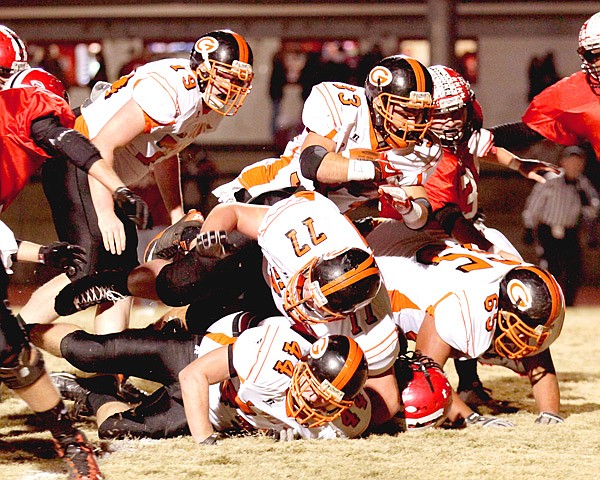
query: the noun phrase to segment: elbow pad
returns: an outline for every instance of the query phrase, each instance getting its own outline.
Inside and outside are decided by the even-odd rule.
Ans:
[[[494,137],[494,142],[495,146],[505,148],[510,150],[526,148],[527,147],[544,139],[544,137],[522,122],[516,122],[496,126],[489,129],[492,133]]]
[[[72,129],[64,127],[56,116],[52,116],[39,119],[33,122],[31,127],[32,137],[36,144],[42,148],[49,154],[53,155],[58,154],[64,155],[71,162],[78,167],[87,172],[93,163],[101,158],[101,154],[88,138],[76,131]]]
[[[329,152],[323,147],[319,145],[310,145],[301,152],[299,159],[301,172],[304,177],[311,180],[316,181],[317,171],[324,158]]]

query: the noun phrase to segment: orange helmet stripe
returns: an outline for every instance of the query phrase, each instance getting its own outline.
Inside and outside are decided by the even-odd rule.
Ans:
[[[323,294],[328,295],[347,287],[348,285],[359,281],[371,275],[379,275],[380,272],[378,267],[375,263],[374,257],[371,254],[367,259],[360,264],[357,268],[350,270],[337,278],[337,279],[323,286],[321,290]]]
[[[340,390],[344,388],[352,378],[354,374],[357,370],[365,355],[353,338],[348,337],[349,343],[349,350],[347,358],[337,377],[332,381],[332,385]]]
[[[245,63],[249,63],[249,50],[248,45],[245,39],[239,34],[232,32],[232,35],[236,40],[238,44],[239,54],[239,60]]]
[[[552,309],[548,319],[545,323],[546,324],[552,323],[563,308],[564,299],[563,298],[562,290],[553,276],[544,270],[534,266],[523,266],[519,268],[532,271],[536,274],[543,280],[547,287],[551,297]]]
[[[415,73],[417,84],[417,91],[423,92],[426,91],[426,87],[425,74],[423,67],[418,61],[412,58],[408,57],[406,59],[408,63],[412,66],[413,70]]]

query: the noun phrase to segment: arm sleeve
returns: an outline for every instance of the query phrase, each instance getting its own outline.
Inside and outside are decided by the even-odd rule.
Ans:
[[[90,140],[77,131],[63,126],[58,117],[52,115],[34,120],[31,125],[31,132],[32,138],[36,144],[51,156],[60,155],[64,155],[71,162],[78,167],[87,172],[93,163],[101,158],[100,153]]]
[[[488,129],[490,130],[494,136],[494,142],[495,146],[505,148],[509,150],[525,148],[544,139],[544,137],[522,122],[516,122],[512,123],[502,124]]]

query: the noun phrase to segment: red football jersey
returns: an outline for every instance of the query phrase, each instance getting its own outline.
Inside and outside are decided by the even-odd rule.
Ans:
[[[546,138],[562,145],[577,145],[587,141],[591,144],[598,158],[600,158],[600,97],[594,94],[586,79],[585,73],[580,71],[548,87],[534,98],[521,120],[534,130]]]
[[[477,201],[478,193],[477,186],[479,179],[479,172],[474,162],[473,155],[469,153],[464,143],[465,148],[460,150],[458,155],[446,149],[441,160],[432,176],[424,184],[433,211],[437,211],[447,204],[453,204],[458,205],[466,218],[471,218],[476,214],[478,206]]]
[[[63,126],[73,128],[75,117],[68,103],[62,99],[37,88],[24,87],[0,91],[0,206],[7,207],[26,184],[31,176],[49,156],[44,150],[35,144],[31,137],[31,123],[35,120],[53,114],[59,118]]]

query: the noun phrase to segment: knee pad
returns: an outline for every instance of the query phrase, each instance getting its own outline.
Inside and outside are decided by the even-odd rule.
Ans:
[[[4,382],[8,388],[15,390],[21,389],[29,386],[36,382],[45,372],[43,356],[41,352],[32,344],[28,342],[21,346],[20,350],[10,363],[0,366],[0,381]]]

